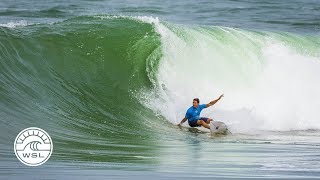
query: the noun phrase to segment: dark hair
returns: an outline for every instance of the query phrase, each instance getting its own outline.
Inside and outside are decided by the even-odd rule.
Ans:
[[[194,98],[193,101],[197,101],[199,104],[199,98]]]

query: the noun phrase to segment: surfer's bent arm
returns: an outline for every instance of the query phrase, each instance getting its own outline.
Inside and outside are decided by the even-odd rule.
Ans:
[[[224,94],[220,95],[220,97],[212,101],[207,104],[206,103],[206,107],[209,107],[213,105],[221,99],[224,95],[222,95]]]
[[[187,119],[185,116],[178,125],[182,125]]]

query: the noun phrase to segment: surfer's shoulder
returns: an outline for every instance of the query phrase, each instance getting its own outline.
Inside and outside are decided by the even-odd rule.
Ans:
[[[187,111],[188,112],[192,112],[192,110],[193,106],[192,106],[188,108]]]

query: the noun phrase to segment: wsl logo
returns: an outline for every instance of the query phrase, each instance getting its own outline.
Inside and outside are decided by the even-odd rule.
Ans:
[[[17,157],[20,161],[26,165],[31,166],[38,166],[46,162],[50,157],[52,153],[53,148],[53,144],[51,139],[48,133],[41,129],[36,127],[31,127],[21,131],[16,138],[14,144],[14,150]]]

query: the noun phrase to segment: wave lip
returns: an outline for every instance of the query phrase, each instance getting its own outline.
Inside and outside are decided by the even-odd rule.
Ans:
[[[32,23],[28,23],[27,21],[23,20],[19,21],[12,22],[14,21],[11,22],[5,23],[0,24],[0,26],[10,28],[22,27],[30,25],[32,25]]]

